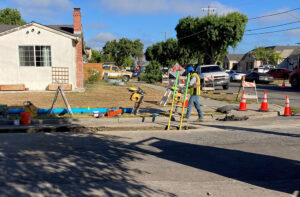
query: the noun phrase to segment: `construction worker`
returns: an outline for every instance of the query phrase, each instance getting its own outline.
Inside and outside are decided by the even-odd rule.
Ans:
[[[188,121],[190,117],[192,108],[193,103],[194,104],[196,109],[197,109],[198,114],[198,118],[197,121],[199,122],[203,122],[203,115],[202,110],[201,110],[199,101],[200,95],[200,79],[193,66],[188,66],[186,71],[191,74],[191,79],[189,84],[186,85],[189,85],[190,93],[190,97],[187,108],[187,112],[186,117],[182,120],[184,121]]]

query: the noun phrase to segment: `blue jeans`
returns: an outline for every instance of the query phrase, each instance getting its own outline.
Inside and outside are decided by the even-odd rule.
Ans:
[[[203,115],[202,111],[200,107],[199,98],[201,96],[197,95],[192,95],[190,98],[189,103],[188,101],[187,111],[186,118],[189,119],[191,114],[192,108],[193,103],[194,105],[197,110],[199,119],[203,119]]]

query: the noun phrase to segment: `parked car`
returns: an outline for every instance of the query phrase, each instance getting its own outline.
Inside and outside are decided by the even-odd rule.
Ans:
[[[289,74],[293,71],[287,69],[277,68],[278,69],[273,69],[268,72],[267,73],[272,76],[276,79],[277,78],[283,79],[287,79],[289,78]]]
[[[131,73],[132,71],[132,77],[138,77],[141,72],[141,71],[134,70],[130,70]]]
[[[238,81],[242,80],[242,77],[246,75],[244,72],[237,70],[231,70],[227,73],[229,74],[230,81]]]
[[[289,81],[292,87],[295,88],[300,88],[300,68],[298,68],[294,70],[290,73],[289,77]]]
[[[267,83],[267,84],[274,81],[274,78],[270,75],[266,73],[252,72],[250,73],[245,76],[245,80],[251,82],[255,81],[255,83]]]
[[[119,69],[120,68],[114,65],[103,65],[103,78],[106,79],[104,78],[111,79],[115,79],[120,77],[124,78],[122,79],[127,82],[128,81],[132,78],[132,72],[123,71]]]
[[[196,68],[196,71],[200,78],[202,86],[203,84],[204,78],[213,76],[214,78],[214,86],[222,86],[224,90],[229,88],[229,74],[227,73],[221,68],[217,65],[201,65]],[[207,86],[208,85],[212,85],[212,81],[206,81]]]
[[[250,72],[251,72],[266,73],[270,71],[272,69],[274,69],[274,66],[270,65],[260,65],[259,67],[251,69]]]

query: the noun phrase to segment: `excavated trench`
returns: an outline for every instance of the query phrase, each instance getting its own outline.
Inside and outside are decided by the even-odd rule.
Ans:
[[[96,127],[82,126],[75,125],[53,126],[32,126],[24,127],[26,126],[18,127],[8,128],[0,130],[0,133],[28,133],[49,132],[94,132],[115,131],[135,131],[156,130],[166,130],[167,126],[162,124],[161,125],[141,126],[101,126]],[[185,130],[196,129],[197,127],[190,125],[184,125],[181,130]],[[179,127],[174,125],[170,125],[170,130],[179,130]]]

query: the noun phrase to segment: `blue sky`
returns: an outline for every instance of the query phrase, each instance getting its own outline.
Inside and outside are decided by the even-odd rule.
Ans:
[[[223,14],[234,11],[238,11],[246,15],[250,18],[270,14],[286,11],[300,7],[300,0],[220,0],[216,1],[202,0],[0,0],[0,10],[6,7],[13,8],[17,8],[21,13],[23,18],[28,22],[34,21],[45,25],[56,24],[73,24],[72,14],[73,8],[77,7],[81,8],[84,33],[84,38],[90,47],[100,50],[106,41],[125,37],[131,39],[141,39],[146,47],[160,41],[164,41],[166,31],[167,33],[167,38],[176,38],[175,28],[180,18],[188,16],[196,16],[203,17],[208,13],[201,10],[201,8],[210,6],[216,8],[216,13]],[[257,35],[245,35],[235,50],[229,49],[230,53],[244,53],[258,46],[287,45],[297,45],[300,41],[300,28],[294,30],[276,33]],[[249,21],[247,25],[247,30],[297,21],[300,21],[300,9],[291,12],[271,17],[267,17]],[[246,33],[255,33],[273,31],[286,29],[300,27],[300,22],[285,26]]]

